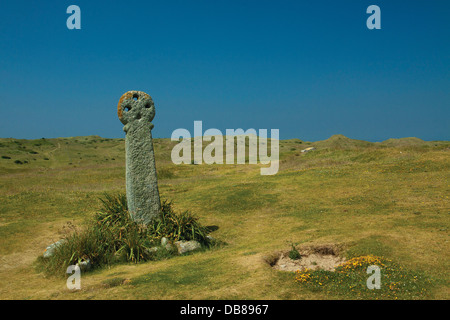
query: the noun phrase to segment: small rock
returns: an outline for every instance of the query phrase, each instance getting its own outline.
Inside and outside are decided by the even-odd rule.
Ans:
[[[86,271],[90,269],[91,267],[91,263],[89,259],[82,261],[76,264],[80,269],[82,271]]]
[[[53,256],[55,250],[58,246],[62,244],[67,240],[64,239],[62,239],[48,246],[47,247],[43,254],[44,259],[45,258],[48,258],[52,256]]]
[[[165,247],[169,242],[168,238],[164,237],[162,238],[161,239],[161,246]]]
[[[178,250],[178,253],[181,254],[195,250],[201,248],[201,244],[197,241],[194,240],[190,241],[180,240],[182,241],[176,241],[175,244]]]

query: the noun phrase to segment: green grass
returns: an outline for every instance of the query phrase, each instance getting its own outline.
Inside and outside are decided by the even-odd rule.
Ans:
[[[96,136],[29,140],[0,139],[0,297],[4,299],[218,299],[377,299],[448,299],[450,260],[448,255],[450,174],[449,142],[441,141],[426,142],[419,139],[393,139],[379,143],[371,143],[338,136],[319,142],[309,142],[296,139],[280,141],[280,170],[275,176],[260,176],[260,165],[173,165],[169,157],[174,143],[167,139],[155,139],[155,152],[161,199],[172,199],[175,212],[192,212],[206,226],[211,227],[213,237],[228,244],[189,255],[139,263],[127,262],[104,267],[82,275],[82,290],[72,293],[67,290],[63,279],[35,271],[34,263],[48,245],[68,235],[64,227],[69,222],[81,230],[87,227],[102,206],[100,199],[105,192],[111,194],[123,193],[125,188],[125,152],[123,139],[106,139]],[[392,276],[419,277],[420,288],[426,289],[425,293],[412,290],[413,282],[404,283],[408,289],[390,296],[388,288],[377,296],[362,287],[356,291],[349,290],[350,282],[342,288],[335,285],[340,276],[335,274],[324,288],[311,288],[295,281],[293,273],[274,271],[263,258],[279,250],[290,250],[289,243],[314,244],[331,243],[341,245],[347,258],[371,255],[394,261],[403,271]],[[362,272],[354,277],[361,285],[367,275]],[[309,146],[317,147],[313,152],[300,153]],[[119,278],[108,284],[107,279]]]

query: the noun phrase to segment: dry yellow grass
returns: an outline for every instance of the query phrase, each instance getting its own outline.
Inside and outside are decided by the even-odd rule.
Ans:
[[[319,299],[338,298],[332,294],[309,291],[297,285],[292,274],[274,271],[263,259],[275,251],[289,249],[290,243],[314,244],[334,243],[343,245],[347,255],[366,254],[382,255],[414,270],[422,271],[435,280],[429,298],[448,299],[449,237],[450,142],[389,141],[385,144],[370,144],[339,137],[318,143],[301,143],[297,140],[280,141],[281,159],[280,171],[275,176],[260,176],[259,165],[173,165],[170,161],[171,142],[167,139],[156,139],[155,144],[161,197],[174,201],[176,209],[192,211],[199,216],[202,224],[219,226],[213,236],[228,243],[225,247],[163,261],[114,266],[82,275],[82,291],[71,292],[65,287],[65,279],[54,277],[45,278],[33,268],[33,263],[47,245],[59,239],[63,225],[69,221],[80,225],[99,208],[98,198],[104,192],[125,191],[124,140],[93,137],[28,140],[0,139],[0,155],[11,159],[0,158],[0,299],[303,299]],[[304,154],[299,151],[310,146],[316,146],[317,150]],[[105,285],[110,279],[124,279],[114,286]],[[29,161],[23,164],[15,164],[14,160]]]

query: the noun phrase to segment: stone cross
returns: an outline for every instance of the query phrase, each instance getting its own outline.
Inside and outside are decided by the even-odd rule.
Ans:
[[[154,153],[151,130],[155,127],[151,122],[155,115],[155,107],[152,98],[146,93],[139,91],[127,91],[120,99],[118,105],[118,116],[120,120],[124,125],[123,129],[126,134],[125,142],[126,154],[126,193],[129,212],[133,220],[139,223],[147,224],[154,218],[158,219],[159,217],[161,206],[158,188]]]

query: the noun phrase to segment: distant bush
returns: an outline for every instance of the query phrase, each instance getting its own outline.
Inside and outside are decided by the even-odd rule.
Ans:
[[[129,213],[125,194],[112,195],[107,194],[101,199],[102,207],[95,215],[84,230],[80,231],[76,230],[65,239],[54,251],[53,255],[48,258],[39,258],[40,264],[47,274],[58,274],[63,275],[68,266],[89,260],[93,268],[120,262],[132,262],[137,263],[141,261],[156,260],[167,258],[176,254],[175,248],[169,250],[160,246],[161,240],[164,236],[172,241],[185,240],[196,240],[206,247],[212,245],[207,237],[209,230],[198,222],[197,218],[187,211],[179,213],[174,212],[172,203],[168,201],[163,201],[161,211],[160,219],[155,219],[149,225],[138,224],[132,220]],[[157,246],[159,250],[152,250]]]
[[[23,162],[19,160],[15,160],[14,163],[17,164],[23,164]]]
[[[0,158],[5,159],[11,159],[11,157],[7,156],[3,156]]]

